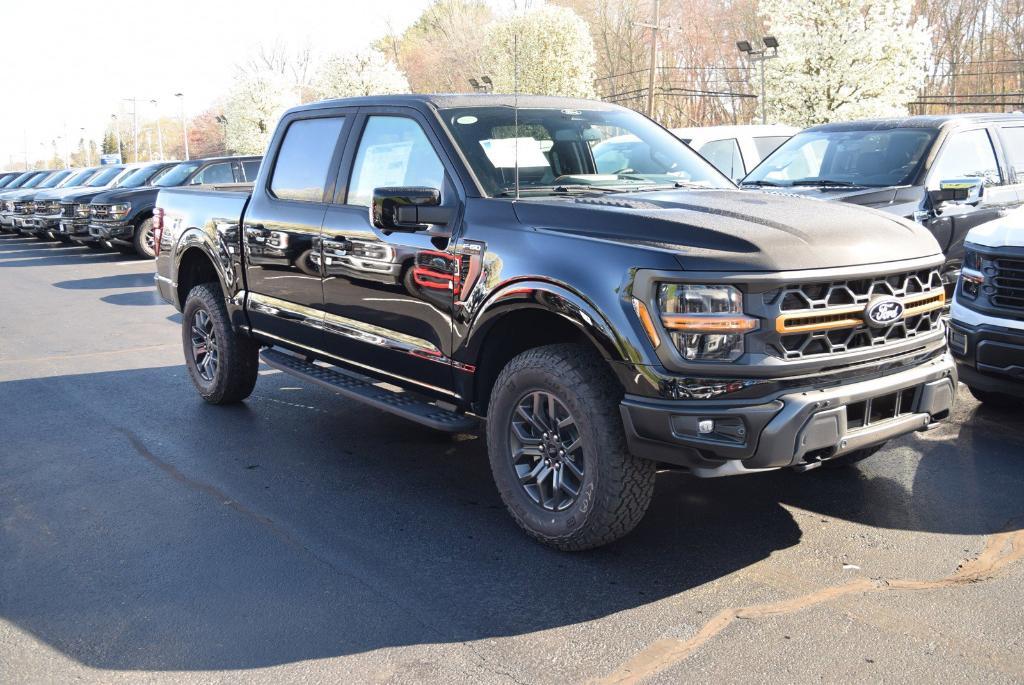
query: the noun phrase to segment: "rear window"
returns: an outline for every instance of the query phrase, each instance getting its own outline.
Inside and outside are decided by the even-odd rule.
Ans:
[[[246,161],[242,162],[242,169],[245,182],[254,182],[258,174],[260,166],[260,160],[254,160],[250,161]]]
[[[1010,167],[1010,183],[1024,184],[1024,126],[1002,127],[1000,132]]]
[[[753,138],[755,148],[758,154],[759,160],[763,160],[789,139],[789,136],[763,136]]]
[[[344,117],[326,117],[294,121],[289,125],[277,156],[270,185],[270,192],[279,199],[310,202],[322,202],[331,161],[344,121]]]

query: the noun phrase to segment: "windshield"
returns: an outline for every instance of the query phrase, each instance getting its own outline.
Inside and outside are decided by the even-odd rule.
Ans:
[[[97,169],[93,168],[82,170],[77,172],[68,179],[66,183],[63,184],[63,187],[67,188],[79,186],[89,179],[92,175],[96,173]]]
[[[162,175],[153,185],[163,187],[171,187],[181,185],[201,164],[201,162],[186,162],[177,165]]]
[[[114,187],[121,188],[134,188],[143,186],[152,178],[155,173],[164,167],[161,163],[140,168],[128,174],[117,183]]]
[[[516,166],[518,162],[520,191],[526,193],[552,194],[572,189],[628,190],[686,185],[720,188],[733,187],[730,182],[677,138],[641,115],[628,110],[590,111],[546,109],[519,109],[517,131],[514,109],[506,107],[444,109],[440,114],[487,193],[491,195],[508,195],[514,192]]]
[[[37,186],[39,189],[54,188],[64,180],[71,172],[70,170],[65,170],[54,173],[44,179],[45,180]]]
[[[0,180],[0,188],[6,187],[15,180],[18,176],[18,174],[8,174],[3,176]]]
[[[926,152],[937,134],[934,130],[915,128],[895,128],[886,130],[833,131],[808,131],[797,134],[776,150],[743,180],[744,185],[748,184],[789,187],[795,185],[847,185],[869,187],[909,185],[916,176]]]
[[[9,183],[7,187],[9,189],[20,188],[24,187],[27,182],[34,177],[35,172],[24,172]]]
[[[37,173],[37,175],[32,178],[22,185],[21,187],[25,189],[36,188],[49,174],[47,173]]]
[[[100,171],[91,179],[86,183],[86,187],[102,187],[106,185],[124,171],[124,167],[114,166],[116,167],[105,168]]]

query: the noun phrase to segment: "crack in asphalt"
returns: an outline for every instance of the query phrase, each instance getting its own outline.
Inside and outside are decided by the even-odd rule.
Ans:
[[[771,616],[791,614],[853,594],[868,594],[895,591],[919,591],[940,589],[981,582],[994,578],[1012,564],[1024,558],[1024,529],[1016,528],[1019,524],[1011,521],[1003,531],[987,537],[985,547],[978,556],[962,563],[952,575],[936,580],[864,578],[840,585],[823,588],[807,594],[776,602],[723,609],[701,627],[695,635],[687,639],[668,638],[656,641],[632,657],[609,676],[595,681],[599,685],[616,685],[637,683],[682,662],[737,620],[751,620]]]

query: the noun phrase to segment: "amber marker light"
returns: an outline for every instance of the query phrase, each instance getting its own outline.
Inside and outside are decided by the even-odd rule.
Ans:
[[[646,305],[639,299],[633,297],[632,301],[634,309],[644,329],[655,348],[659,347],[660,343],[660,337],[654,324]]]

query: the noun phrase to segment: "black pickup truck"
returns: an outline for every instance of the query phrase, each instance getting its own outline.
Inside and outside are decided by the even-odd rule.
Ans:
[[[702,478],[790,467],[800,470],[864,459],[890,438],[930,428],[949,414],[955,397],[955,370],[944,339],[941,249],[925,228],[894,216],[854,206],[743,192],[666,130],[635,112],[606,103],[571,99],[484,95],[384,96],[323,102],[292,109],[281,119],[253,188],[162,189],[156,203],[157,283],[161,296],[183,312],[182,341],[189,375],[202,398],[213,404],[239,402],[253,391],[260,362],[441,431],[471,431],[484,419],[493,478],[512,516],[530,535],[561,550],[578,550],[602,545],[629,532],[648,509],[657,468],[683,468]],[[623,134],[644,142],[644,170],[605,167],[592,152],[601,142]]]
[[[938,116],[919,116],[824,124],[804,130],[779,147],[740,183],[742,188],[802,195],[871,207],[917,221],[932,231],[947,257],[942,276],[950,299],[963,262],[965,236],[973,227],[994,220],[1012,208],[1024,205],[1024,114],[961,114]]]
[[[153,211],[160,189],[178,186],[254,182],[262,158],[258,157],[221,157],[192,160],[178,163],[145,183],[126,183],[94,197],[89,207],[88,233],[96,241],[110,243],[124,253],[135,253],[144,258],[154,258],[155,252],[152,230]]]

